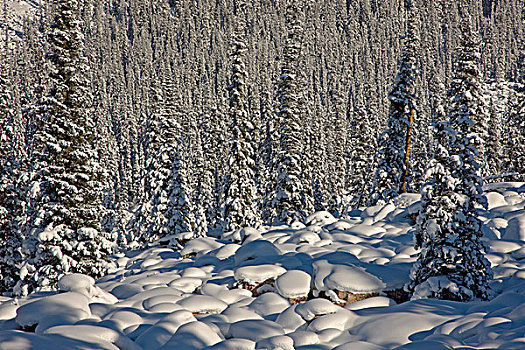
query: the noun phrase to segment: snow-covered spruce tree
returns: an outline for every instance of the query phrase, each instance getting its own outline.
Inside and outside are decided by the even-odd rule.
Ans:
[[[490,103],[488,107],[489,111],[488,131],[485,150],[486,148],[487,176],[494,176],[496,177],[501,174],[501,160],[502,156],[501,151],[501,135],[503,131],[502,129],[501,116],[502,111],[499,110],[497,101],[494,101],[495,97],[491,97]]]
[[[20,160],[16,155],[14,142],[15,138],[15,119],[14,100],[6,68],[7,60],[5,56],[0,66],[0,294],[9,293],[13,288],[18,278],[20,267],[23,261],[21,249],[23,237],[20,227],[20,218],[25,209],[23,186],[23,173],[20,167]]]
[[[181,135],[182,129],[176,118],[178,108],[171,78],[169,74],[164,77],[163,87],[165,91],[165,97],[161,108],[158,114],[159,122],[150,130],[155,130],[159,143],[157,153],[152,161],[153,181],[151,196],[147,204],[143,205],[141,215],[146,226],[140,238],[143,242],[150,243],[168,235],[189,231],[192,231],[195,224],[191,199],[191,194],[186,173],[187,169],[182,153],[183,141]]]
[[[168,200],[165,204],[166,209],[163,214],[167,222],[158,232],[160,236],[168,234],[176,234],[182,232],[193,232],[195,227],[195,221],[194,210],[189,193],[190,191],[187,184],[187,167],[182,156],[182,141],[179,139],[171,153],[172,162],[168,185],[166,189],[167,198],[157,198],[160,200]]]
[[[480,143],[478,135],[473,131],[476,118],[475,113],[479,113],[480,107],[474,107],[472,99],[468,93],[471,83],[477,81],[470,74],[478,72],[475,58],[479,56],[479,47],[473,44],[471,26],[463,26],[461,45],[456,58],[455,74],[447,94],[451,102],[448,122],[438,123],[436,129],[436,147],[434,158],[428,166],[427,173],[429,180],[422,188],[422,209],[417,220],[417,227],[414,238],[416,248],[421,248],[418,259],[411,272],[412,283],[407,286],[414,300],[427,297],[461,301],[467,301],[475,298],[486,299],[490,296],[488,282],[491,277],[490,263],[484,256],[486,249],[482,241],[482,223],[477,216],[475,205],[486,205],[482,190],[483,179],[480,175],[480,167],[476,160],[477,151],[476,146]]]
[[[345,146],[347,142],[348,135],[346,131],[348,127],[345,113],[343,112],[344,106],[344,102],[342,96],[340,82],[337,80],[335,72],[331,72],[329,82],[330,122],[331,126],[328,131],[328,135],[330,147],[328,153],[331,160],[329,167],[331,176],[326,180],[329,184],[329,191],[330,195],[329,204],[329,211],[340,217],[343,211],[342,204],[342,198],[345,188],[346,167],[345,150]]]
[[[203,115],[203,119],[200,126],[203,153],[206,160],[204,167],[203,181],[209,181],[209,184],[203,184],[202,190],[211,192],[206,194],[202,200],[202,204],[205,210],[206,220],[210,229],[215,229],[222,225],[222,220],[220,212],[222,194],[224,159],[225,136],[226,132],[224,123],[225,119],[222,111],[216,108],[211,108],[208,112]]]
[[[519,174],[513,178],[518,181],[525,181],[525,40],[521,40],[521,43],[519,59],[519,73],[518,82],[515,86],[515,90],[513,102],[511,106],[508,121],[510,128],[509,140],[507,150],[509,151],[507,155],[508,161],[507,167],[509,172]],[[521,16],[522,22],[525,27],[525,7],[523,7]]]
[[[450,83],[450,87],[447,93],[449,101],[449,115],[451,126],[455,128],[459,133],[466,133],[467,128],[470,135],[470,143],[475,149],[474,157],[480,168],[480,176],[486,176],[488,173],[488,165],[486,157],[486,144],[488,137],[488,122],[490,117],[488,111],[487,105],[483,96],[484,90],[484,86],[482,74],[479,67],[479,63],[481,59],[481,40],[478,34],[473,31],[470,17],[466,16],[461,23],[461,41],[460,46],[456,49],[454,67],[454,76]]]
[[[211,178],[210,173],[206,171],[206,161],[203,153],[201,130],[198,126],[195,119],[195,128],[197,135],[197,141],[193,148],[194,157],[193,161],[194,175],[199,181],[195,184],[194,184],[192,189],[193,197],[191,198],[194,210],[193,215],[195,219],[195,224],[193,230],[195,237],[203,237],[207,235],[209,226],[208,224],[206,212],[207,206],[213,205],[213,198]]]
[[[387,202],[400,193],[406,192],[407,179],[410,168],[410,156],[411,136],[414,117],[415,119],[417,98],[415,84],[418,73],[417,66],[417,55],[419,43],[418,25],[419,21],[418,9],[415,4],[411,4],[407,24],[407,29],[403,51],[394,85],[389,95],[390,107],[387,129],[378,138],[378,164],[374,178],[374,187],[370,199],[372,205]]]
[[[300,19],[301,12],[298,6],[292,4],[287,7],[286,14],[286,20],[288,33],[281,63],[281,74],[279,80],[277,93],[278,107],[277,115],[279,124],[279,148],[275,165],[276,187],[272,197],[271,206],[275,209],[276,220],[289,223],[298,220],[303,220],[311,209],[312,199],[307,197],[311,191],[305,188],[311,184],[301,182],[301,176],[303,172],[301,168],[304,139],[301,116],[299,115],[297,78],[299,69],[298,64],[301,51],[301,40],[303,30]]]
[[[345,185],[352,199],[350,204],[355,208],[366,204],[372,184],[370,173],[374,170],[374,156],[377,145],[377,138],[375,135],[374,125],[376,125],[377,117],[370,109],[365,108],[364,101],[369,91],[369,85],[365,83],[365,86],[357,91],[357,95],[352,114],[352,121],[348,131],[349,135],[347,142],[347,155],[349,159],[347,167],[352,167],[346,170],[347,175]]]
[[[50,89],[40,103],[39,114],[40,118],[35,137],[33,154],[29,164],[35,174],[30,186],[31,203],[25,229],[26,239],[23,250],[26,255],[26,260],[20,271],[20,280],[15,288],[15,294],[25,294],[34,290],[53,288],[62,274],[74,272],[84,273],[96,277],[102,276],[111,265],[107,258],[114,250],[113,236],[101,230],[101,215],[103,215],[101,171],[97,161],[97,154],[92,145],[94,125],[90,111],[91,99],[87,77],[87,61],[83,54],[83,37],[80,30],[79,5],[76,0],[56,0],[55,5],[55,16],[48,33],[49,51],[46,56],[49,67]]]
[[[255,181],[256,167],[256,146],[254,136],[254,124],[247,112],[247,105],[246,70],[244,62],[244,55],[247,50],[244,35],[245,28],[243,15],[245,4],[241,3],[238,9],[237,19],[239,22],[232,43],[232,70],[231,81],[228,87],[229,95],[229,111],[231,123],[230,128],[233,137],[228,141],[230,145],[224,182],[224,231],[229,231],[248,226],[257,227],[260,223],[260,216],[258,212],[257,197],[257,189]]]
[[[509,123],[511,127],[511,153],[509,171],[518,174],[515,179],[519,181],[525,181],[525,79],[521,78],[521,83],[517,85],[515,104],[511,111]]]

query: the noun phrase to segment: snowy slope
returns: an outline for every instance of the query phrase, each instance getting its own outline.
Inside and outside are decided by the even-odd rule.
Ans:
[[[336,220],[329,213],[319,212],[309,217],[305,225],[269,227],[262,231],[246,228],[218,238],[200,238],[189,242],[180,253],[167,246],[152,248],[142,252],[128,252],[117,259],[120,269],[96,282],[84,275],[68,275],[60,281],[60,294],[46,293],[19,300],[5,299],[0,305],[0,349],[221,349],[525,349],[525,188],[525,183],[500,183],[487,186],[488,210],[479,210],[485,225],[485,238],[490,247],[488,257],[496,274],[492,285],[495,296],[491,301],[463,303],[433,300],[404,301],[402,289],[417,253],[412,247],[413,218],[418,208],[418,195],[402,195],[392,204],[355,211],[346,219]]]

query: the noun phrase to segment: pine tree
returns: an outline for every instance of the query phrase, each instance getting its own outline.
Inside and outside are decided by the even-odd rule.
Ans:
[[[257,226],[260,221],[256,199],[258,194],[255,182],[256,166],[255,158],[256,154],[256,144],[253,138],[255,130],[254,122],[249,117],[247,110],[246,68],[243,59],[244,55],[247,50],[244,40],[245,25],[243,20],[245,4],[241,3],[236,11],[239,11],[238,18],[239,23],[232,44],[232,70],[231,83],[228,87],[229,95],[229,115],[232,123],[230,127],[232,135],[227,163],[227,171],[224,182],[224,230],[229,231],[241,228],[245,226]]]
[[[389,95],[390,107],[387,130],[381,134],[378,140],[378,167],[375,174],[374,190],[370,199],[370,204],[376,204],[380,202],[387,202],[398,194],[406,191],[406,183],[410,167],[410,156],[411,136],[417,101],[415,82],[418,73],[417,64],[417,52],[419,43],[418,26],[418,10],[415,4],[411,4],[409,11],[409,18],[407,24],[407,30],[403,54],[400,61],[399,70],[393,87]]]
[[[24,246],[26,261],[20,272],[20,280],[14,293],[25,294],[35,289],[55,287],[57,281],[63,273],[77,272],[99,277],[111,266],[106,256],[114,250],[113,237],[101,230],[101,216],[103,212],[101,193],[103,186],[96,153],[92,146],[93,134],[93,121],[89,108],[91,104],[87,76],[87,61],[83,54],[83,38],[80,28],[78,1],[57,0],[55,4],[56,14],[48,35],[50,52],[46,56],[49,66],[50,90],[40,103],[39,114],[40,118],[35,137],[35,148],[30,163],[35,176],[31,184],[31,204],[27,221]]]
[[[474,88],[470,84],[480,84],[477,63],[479,56],[479,46],[474,45],[473,33],[468,19],[463,25],[462,38],[456,59],[454,78],[448,91],[448,97],[451,102],[448,122],[441,122],[437,124],[436,138],[437,144],[434,157],[427,170],[429,181],[422,189],[422,209],[417,220],[417,227],[414,238],[416,248],[421,248],[418,259],[411,272],[412,281],[408,288],[416,299],[430,297],[453,300],[466,301],[476,298],[487,299],[489,295],[488,281],[491,277],[490,262],[483,256],[486,249],[482,241],[482,223],[476,213],[475,205],[487,205],[482,190],[483,179],[480,175],[480,165],[476,160],[478,153],[476,146],[480,144],[479,136],[476,132],[476,122],[482,112],[482,105],[477,106],[469,92]]]
[[[290,4],[286,10],[288,34],[285,45],[281,65],[281,73],[278,85],[277,98],[279,105],[277,115],[279,122],[279,151],[274,169],[276,173],[276,188],[273,194],[271,204],[274,209],[277,221],[290,223],[296,220],[303,220],[312,208],[313,200],[308,198],[309,190],[305,188],[311,184],[302,182],[303,169],[301,169],[302,161],[301,156],[303,152],[304,138],[301,118],[299,114],[297,81],[299,70],[298,64],[301,52],[301,44],[303,29],[300,19],[301,13],[295,4]]]

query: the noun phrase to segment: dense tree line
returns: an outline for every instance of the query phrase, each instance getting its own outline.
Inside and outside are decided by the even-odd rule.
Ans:
[[[476,147],[468,157],[478,177],[524,180],[524,33],[522,0],[480,1],[365,0],[361,1],[249,1],[129,0],[106,2],[57,0],[41,4],[35,16],[25,19],[20,39],[9,35],[9,7],[2,6],[2,61],[0,67],[0,187],[1,242],[1,290],[22,294],[54,284],[61,273],[78,270],[98,277],[109,267],[96,257],[111,253],[117,245],[135,247],[154,242],[166,235],[193,237],[277,221],[292,223],[319,209],[340,215],[361,205],[383,203],[402,192],[428,188],[428,162],[438,169],[433,174],[451,171],[450,154],[459,155],[460,141]],[[458,81],[465,52],[455,49],[466,45],[461,20],[467,12],[471,19],[468,29],[479,38],[479,49],[472,59],[479,72],[479,85],[471,95],[484,107],[468,115],[474,126],[460,117]],[[477,177],[454,172],[451,176],[472,176],[458,192],[473,198],[463,209],[470,212],[479,198]],[[421,240],[416,243],[425,250],[425,218],[420,220]],[[424,272],[414,272],[417,281],[423,279]],[[459,138],[474,133],[477,140]],[[446,196],[445,189],[436,190],[437,196]],[[434,179],[433,186],[439,188],[442,180]],[[470,227],[479,224],[467,217]]]

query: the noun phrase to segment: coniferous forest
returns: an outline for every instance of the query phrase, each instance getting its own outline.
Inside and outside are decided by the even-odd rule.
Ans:
[[[486,205],[482,185],[500,181],[525,181],[525,12],[523,0],[362,0],[358,1],[238,0],[123,0],[117,1],[71,0],[42,1],[27,13],[15,12],[16,1],[2,0],[0,24],[0,293],[21,296],[54,288],[65,273],[80,273],[99,278],[113,268],[111,256],[121,250],[146,248],[166,240],[179,249],[193,239],[274,223],[295,224],[317,211],[327,211],[339,219],[364,206],[386,205],[402,193],[421,193],[421,208],[414,227],[414,245],[421,250],[405,290],[411,294],[456,300],[487,299],[491,270],[481,238],[482,224],[475,211]]]

